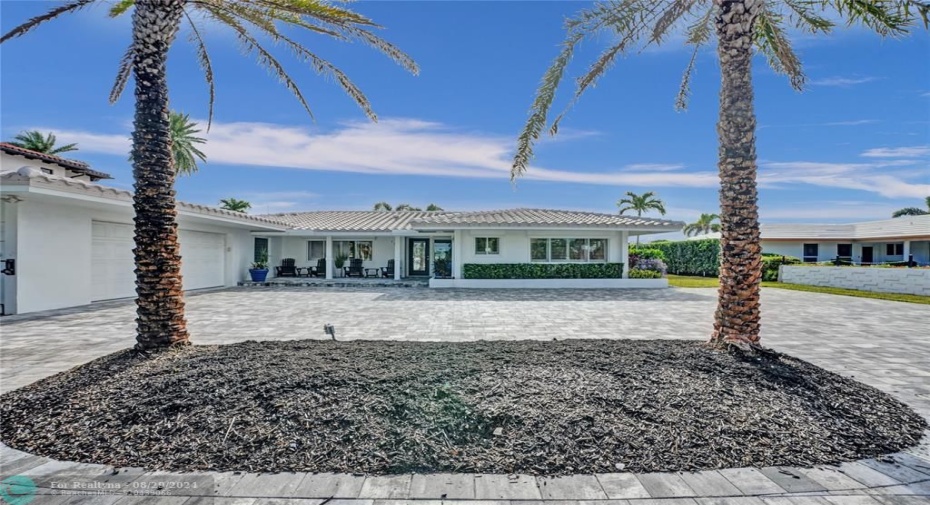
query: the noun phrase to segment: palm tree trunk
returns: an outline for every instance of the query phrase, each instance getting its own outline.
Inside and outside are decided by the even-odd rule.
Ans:
[[[136,289],[137,295],[137,341],[139,346],[147,349],[188,344],[188,335],[185,319],[176,215],[173,166],[169,130],[169,118],[166,64],[169,47],[177,34],[183,12],[184,0],[137,0],[133,15],[133,67],[136,103],[132,152],[134,183]]]
[[[713,0],[718,9],[715,25],[718,38],[718,54],[722,77],[718,122],[720,191],[721,258],[719,296],[711,342],[719,346],[734,344],[742,348],[750,348],[759,344],[760,312],[761,251],[759,233],[756,178],[755,123],[751,70],[752,48],[752,27],[763,0]]]

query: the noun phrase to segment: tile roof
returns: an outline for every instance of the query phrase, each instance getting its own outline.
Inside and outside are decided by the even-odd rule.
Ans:
[[[113,179],[109,174],[91,169],[87,163],[75,160],[66,159],[58,156],[43,153],[27,149],[5,142],[0,142],[0,151],[4,152],[11,155],[22,156],[28,159],[34,159],[57,165],[75,172],[87,175],[93,180],[106,179]]]
[[[50,187],[64,192],[75,193],[126,202],[131,202],[134,195],[129,191],[70,178],[45,174],[36,168],[30,167],[23,167],[16,171],[3,172],[0,176],[0,188],[7,189],[22,185]],[[183,210],[202,215],[229,218],[239,221],[268,225],[283,229],[287,229],[287,224],[266,217],[225,210],[219,208],[178,201],[177,206],[179,210]]]
[[[677,221],[592,212],[521,208],[515,209],[468,212],[452,212],[430,213],[425,217],[414,220],[414,227],[425,226],[433,227],[447,225],[459,227],[480,226],[524,227],[558,227],[567,226],[617,228],[666,228],[670,231],[678,231],[684,226],[683,222]]]
[[[307,212],[268,214],[263,216],[290,225],[293,229],[320,231],[343,232],[386,232],[409,229],[411,221],[417,218],[436,213],[425,211],[311,211]]]
[[[930,236],[930,215],[921,215],[917,216],[904,216],[897,218],[877,221],[843,224],[765,224],[760,226],[761,239],[846,239],[858,239],[908,237],[923,237]]]
[[[271,214],[265,217],[286,223],[296,229],[312,231],[351,232],[388,232],[396,230],[431,229],[446,227],[496,226],[503,227],[567,227],[572,226],[614,228],[664,228],[675,232],[685,226],[682,222],[587,212],[534,209],[511,209],[506,210],[467,212],[431,211],[323,211]]]

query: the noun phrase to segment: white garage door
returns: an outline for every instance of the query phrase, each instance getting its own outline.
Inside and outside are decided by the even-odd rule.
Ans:
[[[183,285],[186,290],[224,286],[225,268],[225,236],[221,234],[181,230],[179,238],[182,258],[182,267]]]
[[[133,251],[133,225],[99,222],[93,222],[92,267],[93,279],[92,284],[93,300],[96,301],[135,296],[135,283]],[[221,234],[181,230],[179,239],[181,248],[183,282],[185,290],[223,286],[225,269],[225,237]]]

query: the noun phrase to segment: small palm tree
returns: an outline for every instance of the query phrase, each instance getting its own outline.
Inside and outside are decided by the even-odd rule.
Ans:
[[[611,43],[576,82],[576,89],[566,111],[622,56],[668,39],[668,35],[681,28],[693,50],[677,95],[676,108],[685,109],[690,91],[690,79],[699,51],[716,33],[716,48],[721,77],[718,123],[719,150],[721,246],[720,288],[711,343],[717,345],[753,349],[759,346],[760,313],[759,296],[762,273],[761,250],[759,238],[754,98],[751,70],[754,49],[765,57],[774,71],[787,75],[794,89],[803,90],[806,78],[788,37],[788,25],[812,33],[828,33],[839,19],[849,24],[861,24],[883,36],[905,34],[919,18],[926,29],[930,23],[930,2],[914,0],[822,0],[607,0],[584,9],[565,24],[567,35],[560,52],[544,75],[523,130],[518,138],[511,174],[512,180],[528,170],[535,143],[547,125],[550,134],[556,134],[565,112],[560,113],[550,125],[548,116],[558,88],[577,47],[584,41],[609,32],[613,37]]]
[[[373,210],[376,211],[392,211],[392,206],[388,203],[383,201],[375,204],[374,203]]]
[[[638,195],[632,192],[626,192],[627,197],[617,201],[617,205],[619,209],[619,214],[622,215],[628,211],[632,211],[636,212],[637,216],[641,217],[643,213],[652,210],[657,210],[662,215],[666,214],[664,206],[664,202],[656,198],[654,192],[647,192],[641,195]],[[636,243],[639,245],[641,236],[637,235]]]
[[[696,222],[687,225],[682,229],[686,236],[690,236],[702,234],[708,234],[712,232],[716,233],[720,231],[720,224],[713,222],[719,220],[719,215],[713,213],[709,214],[702,213],[700,217]]]
[[[9,143],[18,147],[50,155],[58,155],[62,153],[78,150],[77,144],[74,143],[56,147],[56,138],[54,134],[50,132],[44,135],[40,132],[35,130],[24,131],[14,137],[14,140]]]
[[[445,209],[435,204],[431,203],[426,207],[426,211],[430,211],[433,212],[438,211],[442,211]]]
[[[198,123],[191,121],[189,115],[172,111],[169,117],[171,143],[175,170],[177,175],[190,175],[198,170],[197,159],[206,163],[206,155],[194,146],[196,144],[205,144],[206,139],[194,136],[202,130],[197,129]]]
[[[134,185],[136,291],[137,295],[137,345],[143,349],[187,344],[189,340],[185,317],[177,228],[174,183],[176,174],[171,146],[167,72],[166,68],[169,51],[183,22],[189,25],[191,38],[209,90],[208,130],[213,117],[214,77],[211,60],[201,33],[204,23],[229,29],[247,55],[256,57],[259,65],[278,78],[312,117],[312,111],[295,81],[260,39],[266,39],[286,48],[300,61],[321,75],[332,78],[360,107],[371,120],[377,119],[366,97],[344,72],[291,37],[292,29],[329,37],[341,41],[359,41],[377,49],[414,74],[419,70],[411,58],[372,31],[380,27],[369,19],[351,10],[320,0],[116,0],[111,3],[110,16],[117,17],[132,9],[132,41],[120,62],[110,99],[116,102],[132,75],[135,79],[135,109],[132,154]],[[0,37],[0,44],[25,34],[43,23],[88,6],[96,0],[69,0],[44,14],[32,18]]]
[[[243,200],[239,200],[235,198],[220,199],[221,207],[222,209],[231,211],[244,213],[251,208],[251,204],[247,201]]]
[[[894,218],[905,216],[921,215],[925,215],[930,214],[930,196],[928,196],[925,201],[927,210],[921,209],[917,207],[909,207],[900,209],[894,212],[892,216]]]

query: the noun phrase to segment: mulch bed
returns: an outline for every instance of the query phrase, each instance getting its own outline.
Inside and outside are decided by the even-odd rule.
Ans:
[[[523,473],[553,475],[573,473],[679,471],[770,465],[808,466],[854,460],[894,452],[917,443],[928,423],[904,404],[875,389],[785,355],[748,356],[709,349],[693,341],[631,341],[575,340],[448,343],[361,341],[248,342],[222,346],[193,346],[144,359],[133,358],[130,351],[118,352],[0,397],[0,438],[14,448],[59,459],[171,470],[303,471],[385,474],[413,472]]]

